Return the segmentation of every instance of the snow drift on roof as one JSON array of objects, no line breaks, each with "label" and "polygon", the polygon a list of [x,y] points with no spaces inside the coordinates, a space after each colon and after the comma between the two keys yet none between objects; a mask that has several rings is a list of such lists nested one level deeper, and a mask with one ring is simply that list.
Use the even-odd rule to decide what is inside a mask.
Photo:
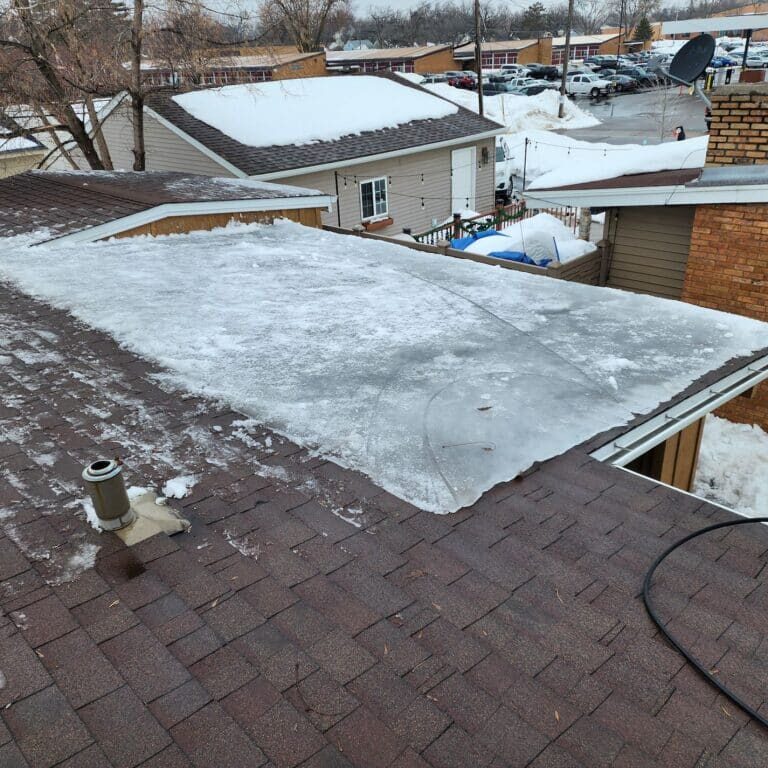
[{"label": "snow drift on roof", "polygon": [[578,141],[566,136],[542,131],[527,131],[509,139],[510,143],[522,147],[527,136],[528,140],[527,155],[520,149],[516,156],[522,161],[525,156],[527,177],[536,179],[527,185],[527,189],[546,189],[612,178],[624,175],[703,167],[707,150],[708,136],[702,136],[682,141],[672,141],[655,145],[624,144],[620,145],[595,142]]},{"label": "snow drift on roof", "polygon": [[103,329],[132,350],[163,363],[181,386],[215,396],[323,455],[368,474],[377,484],[424,509],[445,513],[472,503],[488,488],[607,429],[630,421],[635,413],[645,413],[728,360],[768,346],[768,324],[675,301],[571,283],[410,250],[402,246],[329,233],[285,222],[270,226],[249,226],[173,237],[127,239],[76,246],[37,245],[32,259],[27,248],[6,240],[0,271],[23,289],[69,310],[86,322]]},{"label": "snow drift on roof", "polygon": [[[558,118],[560,96],[558,92],[550,89],[533,96],[525,96],[508,93],[485,97],[483,101],[485,117],[505,126],[510,133],[535,129],[571,129],[591,127],[600,124],[599,120],[581,108],[571,100],[566,100],[564,118]],[[478,100],[476,92],[456,88],[444,83],[424,84],[424,88],[469,110],[478,112]]]},{"label": "snow drift on roof", "polygon": [[192,116],[244,145],[255,147],[298,145],[321,141],[332,141],[348,135],[394,127],[418,120],[443,118],[458,113],[456,105],[385,78],[370,76],[333,76],[230,86],[173,96],[173,100]]}]

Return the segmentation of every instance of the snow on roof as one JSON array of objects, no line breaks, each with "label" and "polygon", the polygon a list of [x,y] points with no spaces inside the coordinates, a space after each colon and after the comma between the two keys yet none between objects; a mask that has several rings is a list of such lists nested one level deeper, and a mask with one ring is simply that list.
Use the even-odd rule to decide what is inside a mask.
[{"label": "snow on roof", "polygon": [[108,332],[128,348],[160,362],[183,387],[216,397],[321,454],[367,474],[380,486],[424,509],[444,514],[471,503],[492,486],[607,429],[644,414],[728,360],[768,346],[768,326],[755,320],[648,296],[566,282],[415,251],[402,246],[321,231],[283,221],[273,226],[243,226],[190,235],[112,241],[74,247],[39,245],[32,260],[23,242],[6,242],[0,272],[28,292],[70,310],[83,321]]},{"label": "snow on roof", "polygon": [[[565,101],[565,113],[562,119],[558,117],[559,93],[551,88],[533,96],[525,96],[513,94],[500,94],[483,100],[485,117],[506,126],[508,132],[515,133],[524,130],[561,128],[566,129],[585,128],[600,124],[600,120],[583,110],[571,100]],[[478,98],[475,92],[450,86],[444,83],[426,83],[422,87],[469,110],[478,112]]]},{"label": "snow on roof", "polygon": [[42,150],[43,148],[39,143],[31,139],[21,136],[15,136],[8,138],[3,138],[3,136],[11,132],[0,128],[0,153],[36,150]]},{"label": "snow on roof", "polygon": [[[599,45],[618,37],[619,32],[611,32],[611,33],[591,35],[581,35],[571,36],[570,41],[570,45]],[[561,47],[565,45],[565,36],[552,38],[552,43],[553,47]]]},{"label": "snow on roof", "polygon": [[446,45],[426,45],[420,46],[388,48],[378,49],[372,48],[358,49],[326,50],[326,60],[330,63],[351,60],[375,60],[408,59],[417,58],[450,48]]},{"label": "snow on roof", "polygon": [[389,79],[372,76],[333,76],[239,85],[175,95],[172,100],[194,117],[245,145],[255,147],[299,145],[322,141],[332,141],[348,135],[394,127],[418,120],[443,118],[457,113],[459,109],[453,104]]},{"label": "snow on roof", "polygon": [[[515,155],[515,173],[522,174],[524,161],[527,179],[532,180],[526,187],[532,190],[547,189],[634,174],[668,170],[703,167],[707,150],[708,136],[703,136],[683,141],[672,141],[655,145],[624,144],[620,145],[596,142],[579,141],[566,136],[546,131],[526,131],[508,138],[509,146],[517,148]],[[527,154],[522,150],[528,137]]]},{"label": "snow on roof", "polygon": [[[513,40],[491,41],[483,41],[480,49],[484,52],[492,52],[512,50],[513,51],[520,50],[529,47],[538,43],[537,39],[517,39]],[[470,53],[474,54],[475,43],[471,42],[454,49],[454,53],[461,55],[461,54]]]}]

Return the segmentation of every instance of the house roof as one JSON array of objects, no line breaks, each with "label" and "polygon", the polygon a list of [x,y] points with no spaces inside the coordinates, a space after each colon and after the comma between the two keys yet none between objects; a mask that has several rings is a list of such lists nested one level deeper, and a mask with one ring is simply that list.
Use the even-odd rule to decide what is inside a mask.
[{"label": "house roof", "polygon": [[[571,36],[570,41],[570,45],[599,45],[614,39],[618,37],[618,32],[613,33],[590,35],[579,35]],[[553,38],[552,43],[553,47],[563,47],[565,44],[565,36]]]},{"label": "house roof", "polygon": [[[131,348],[165,362],[178,380],[235,403],[325,456],[341,457],[346,466],[365,472],[374,482],[422,509],[445,514],[473,503],[488,489],[610,427],[625,423],[726,361],[768,345],[768,323],[645,296],[491,268],[483,264],[413,251],[406,247],[281,222],[247,231],[224,229],[178,237],[92,243],[77,249],[47,245],[32,250],[23,244],[5,244],[0,273],[116,335]],[[79,276],[95,264],[113,278],[96,293]],[[173,325],[156,339],[156,327],[165,324],[168,274],[174,275]],[[132,307],[128,317],[109,310],[122,303]]]},{"label": "house roof", "polygon": [[[537,44],[539,41],[535,39],[525,39],[523,40],[482,41],[481,48],[483,52],[492,52],[517,51]],[[474,43],[468,43],[454,49],[454,53],[458,59],[466,54],[474,56]]]},{"label": "house roof", "polygon": [[40,153],[45,151],[45,147],[33,134],[20,134],[20,131],[25,129],[9,116],[5,114],[0,114],[0,154],[35,153]]},{"label": "house roof", "polygon": [[[255,68],[272,68],[314,57],[323,54],[323,52],[308,52],[277,50],[272,51],[267,50],[260,54],[237,55],[211,58],[205,63],[208,68],[216,67],[222,69]],[[148,71],[169,69],[168,65],[161,62],[146,61],[142,63],[142,69]]]},{"label": "house roof", "polygon": [[419,58],[449,49],[450,45],[438,45],[428,46],[420,46],[385,48],[380,49],[370,48],[346,50],[326,50],[326,58],[329,64],[361,61],[396,60],[406,60]]},{"label": "house roof", "polygon": [[88,239],[96,239],[137,227],[136,216],[151,211],[155,219],[173,215],[203,213],[213,204],[220,204],[221,212],[236,210],[266,210],[277,205],[284,207],[327,207],[332,200],[327,195],[307,189],[238,179],[224,179],[165,172],[107,172],[93,171],[73,172],[31,171],[0,180],[0,232],[4,237],[46,231],[44,239],[54,239],[86,232]]},{"label": "house roof", "polygon": [[[244,175],[274,178],[330,167],[339,167],[351,162],[383,156],[406,154],[441,145],[460,143],[484,136],[496,135],[504,130],[498,124],[460,107],[455,113],[439,119],[416,120],[394,127],[369,130],[333,141],[318,141],[299,145],[254,147],[243,144],[224,133],[194,117],[173,99],[174,92],[158,92],[147,98],[147,106],[156,114],[184,136],[188,137]],[[402,88],[413,88],[423,93],[433,94],[393,74],[385,73],[374,76],[386,79]]]},{"label": "house roof", "polygon": [[768,173],[764,166],[736,166],[720,168],[712,167],[660,171],[649,173],[625,175],[602,180],[551,188],[528,190],[524,196],[530,203],[565,204],[585,205],[592,207],[625,207],[730,203],[755,203],[768,202]]},{"label": "house roof", "polygon": [[[3,471],[0,481],[0,670],[0,762],[4,765],[172,765],[397,766],[680,766],[762,764],[768,751],[767,734],[698,678],[648,621],[639,596],[644,572],[669,542],[715,521],[733,519],[728,511],[589,458],[589,452],[607,435],[538,466],[524,477],[498,486],[470,508],[449,517],[425,514],[377,488],[362,476],[311,455],[217,402],[175,391],[155,376],[164,372],[64,313],[1,285]],[[723,682],[758,706],[768,683],[761,649],[766,645],[764,562],[768,530],[755,525],[687,545],[659,571],[654,592],[663,617]],[[181,473],[197,476],[191,495],[171,502],[193,523],[189,534],[154,538],[129,549],[113,534],[92,531],[80,512],[82,464],[117,451],[124,457],[128,485],[158,487]],[[713,384],[720,370],[691,388]]]}]

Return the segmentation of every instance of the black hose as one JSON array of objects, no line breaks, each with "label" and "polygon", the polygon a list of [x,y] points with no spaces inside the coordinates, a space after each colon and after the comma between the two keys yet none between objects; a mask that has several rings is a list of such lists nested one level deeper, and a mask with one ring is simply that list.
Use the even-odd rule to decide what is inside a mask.
[{"label": "black hose", "polygon": [[760,714],[720,681],[694,657],[683,646],[680,641],[671,634],[662,623],[650,599],[651,583],[655,572],[661,563],[673,552],[687,542],[697,537],[722,528],[739,525],[759,523],[768,523],[768,517],[757,517],[726,521],[711,525],[687,535],[673,544],[657,557],[646,574],[643,586],[643,600],[648,614],[658,628],[669,641],[690,664],[708,681],[752,718],[768,729],[768,720]]}]

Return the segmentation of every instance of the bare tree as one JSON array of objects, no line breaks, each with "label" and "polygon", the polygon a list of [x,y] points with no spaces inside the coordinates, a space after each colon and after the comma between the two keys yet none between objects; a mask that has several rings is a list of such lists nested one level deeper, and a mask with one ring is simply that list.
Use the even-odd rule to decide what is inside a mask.
[{"label": "bare tree", "polygon": [[2,98],[6,106],[25,105],[30,115],[43,114],[46,120],[38,120],[35,130],[51,133],[58,131],[67,132],[90,168],[102,169],[110,165],[108,153],[100,154],[92,132],[97,128],[85,115],[91,112],[78,112],[74,103],[91,103],[94,97],[109,95],[120,70],[119,46],[115,44],[123,21],[123,9],[109,0],[62,0],[32,3],[21,0],[8,0],[0,9],[0,78],[4,83]]},{"label": "bare tree", "polygon": [[586,35],[599,33],[602,26],[607,22],[610,12],[609,8],[604,0],[576,0],[574,11],[574,23],[577,30],[581,33]]},{"label": "bare tree", "polygon": [[326,38],[326,28],[330,17],[337,8],[346,5],[347,0],[266,0],[259,11],[264,27],[282,26],[295,46],[301,51],[307,52],[319,50]]}]

